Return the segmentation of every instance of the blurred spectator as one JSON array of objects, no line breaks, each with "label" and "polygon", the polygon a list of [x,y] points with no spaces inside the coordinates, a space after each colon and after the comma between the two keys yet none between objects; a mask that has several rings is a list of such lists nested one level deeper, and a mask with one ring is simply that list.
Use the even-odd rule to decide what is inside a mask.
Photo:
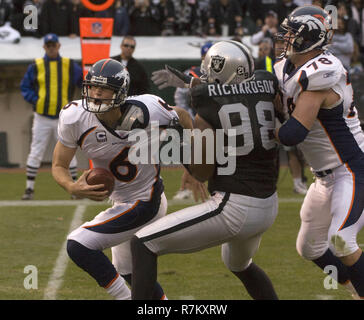
[{"label": "blurred spectator", "polygon": [[350,68],[351,60],[354,50],[354,42],[351,33],[347,31],[346,21],[339,16],[337,20],[338,24],[338,28],[335,32],[332,39],[330,47],[329,46],[329,51],[337,57],[348,71]]},{"label": "blurred spectator", "polygon": [[361,38],[361,33],[360,26],[357,22],[356,20],[349,16],[349,10],[346,2],[344,1],[339,1],[337,4],[337,9],[338,17],[340,17],[346,20],[347,30],[349,32],[353,35],[354,42],[359,43]]},{"label": "blurred spectator", "polygon": [[11,11],[11,7],[9,3],[4,0],[0,0],[0,43],[17,43],[20,41],[21,37],[20,32],[15,29],[11,26],[10,17]]},{"label": "blurred spectator", "polygon": [[60,36],[68,36],[70,33],[70,29],[71,23],[69,14],[71,6],[70,2],[67,0],[45,0],[40,17],[41,21],[40,20],[41,27],[43,34],[54,33]]},{"label": "blurred spectator", "polygon": [[[258,69],[264,69],[270,72],[272,72],[272,63],[274,59],[274,55],[273,44],[272,40],[269,38],[264,38],[259,44],[258,53],[258,57],[255,63],[255,68]],[[266,61],[267,59],[268,58],[271,60]]]},{"label": "blurred spectator", "polygon": [[11,25],[13,28],[19,31],[21,35],[24,35],[24,30],[23,26],[24,16],[23,9],[25,0],[13,0],[12,7],[12,12],[10,17]]},{"label": "blurred spectator", "polygon": [[71,5],[70,8],[69,15],[70,27],[69,32],[69,36],[73,38],[78,36],[80,35],[79,18],[84,17],[89,17],[94,16],[92,12],[86,8],[84,6],[81,2],[81,0],[70,0]]},{"label": "blurred spectator", "polygon": [[264,25],[262,26],[260,31],[252,35],[251,39],[251,43],[255,45],[257,45],[265,38],[269,38],[273,41],[274,36],[277,32],[279,26],[278,21],[278,16],[276,12],[274,11],[268,11],[266,14],[264,21]]},{"label": "blurred spectator", "polygon": [[273,11],[275,12],[280,5],[281,4],[281,0],[252,0],[251,3],[249,10],[250,11],[250,15],[253,20],[257,25],[259,28],[263,25],[265,17],[269,11]]},{"label": "blurred spectator", "polygon": [[279,24],[296,8],[298,7],[294,2],[293,0],[281,0],[281,3],[277,11],[278,12],[278,16]]},{"label": "blurred spectator", "polygon": [[198,17],[198,9],[197,5],[196,0],[172,0],[174,8],[174,31],[175,35],[190,35],[198,33],[201,33],[201,22],[200,17]]},{"label": "blurred spectator", "polygon": [[201,30],[203,34],[207,34],[208,30],[207,30],[209,14],[210,6],[210,0],[197,0],[198,14],[199,18],[200,18],[202,30]]},{"label": "blurred spectator", "polygon": [[312,0],[294,0],[294,2],[297,6],[310,5],[312,4]]},{"label": "blurred spectator", "polygon": [[4,26],[6,22],[7,22],[10,20],[11,8],[10,4],[5,1],[7,0],[0,0],[0,26]]},{"label": "blurred spectator", "polygon": [[128,34],[130,23],[128,13],[127,4],[122,1],[123,0],[119,0],[115,1],[114,24],[114,35],[122,35],[124,36]]},{"label": "blurred spectator", "polygon": [[322,8],[324,8],[325,4],[325,1],[321,0],[312,0],[312,5],[314,5],[318,6]]},{"label": "blurred spectator", "polygon": [[260,69],[269,71],[269,72],[273,73],[273,67],[275,58],[274,56],[273,41],[269,38],[265,38],[260,42],[258,52],[258,57],[255,62],[255,69],[258,70]]},{"label": "blurred spectator", "polygon": [[363,0],[352,0],[350,8],[351,13],[350,11],[351,16],[359,25],[361,32],[361,36],[358,43],[360,53],[361,57],[361,62],[364,66],[364,11]]},{"label": "blurred spectator", "polygon": [[150,88],[147,74],[144,68],[133,56],[135,50],[136,44],[135,38],[129,35],[128,35],[123,38],[120,48],[121,48],[121,54],[116,56],[110,57],[120,62],[127,67],[130,77],[130,84],[128,94],[130,96],[135,95],[139,95],[143,94],[148,93]]},{"label": "blurred spectator", "polygon": [[250,2],[252,0],[238,0],[239,3],[242,11],[242,15],[243,17],[247,15],[250,16],[250,12],[249,8]]},{"label": "blurred spectator", "polygon": [[243,30],[241,26],[242,20],[242,13],[240,5],[237,0],[212,0],[211,4],[208,22],[208,34],[213,35],[231,36],[236,35],[243,36]]},{"label": "blurred spectator", "polygon": [[129,34],[136,36],[159,36],[161,33],[161,28],[160,23],[161,15],[159,7],[151,2],[150,0],[135,0],[134,4],[130,7],[129,11],[130,25]]},{"label": "blurred spectator", "polygon": [[159,9],[159,13],[160,11],[161,16],[160,20],[162,25],[162,30],[161,35],[166,36],[174,35],[174,27],[175,15],[174,6],[172,0],[160,0],[159,5],[158,3]]}]

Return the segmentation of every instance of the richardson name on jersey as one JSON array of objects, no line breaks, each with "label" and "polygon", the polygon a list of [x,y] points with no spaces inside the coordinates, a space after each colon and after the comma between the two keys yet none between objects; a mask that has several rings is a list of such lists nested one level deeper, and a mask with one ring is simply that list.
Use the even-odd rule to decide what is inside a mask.
[{"label": "richardson name on jersey", "polygon": [[223,96],[241,94],[255,94],[260,93],[275,94],[274,86],[274,82],[271,80],[253,80],[237,84],[228,85],[210,84],[208,86],[208,93],[210,97],[219,96]]}]

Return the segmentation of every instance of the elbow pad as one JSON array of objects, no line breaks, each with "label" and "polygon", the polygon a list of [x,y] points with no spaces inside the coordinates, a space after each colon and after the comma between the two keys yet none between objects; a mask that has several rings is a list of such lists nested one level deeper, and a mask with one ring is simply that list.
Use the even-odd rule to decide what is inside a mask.
[{"label": "elbow pad", "polygon": [[289,146],[293,146],[303,142],[307,135],[309,131],[297,120],[293,117],[291,117],[287,122],[282,125],[278,132],[278,137],[280,141],[283,145]]}]

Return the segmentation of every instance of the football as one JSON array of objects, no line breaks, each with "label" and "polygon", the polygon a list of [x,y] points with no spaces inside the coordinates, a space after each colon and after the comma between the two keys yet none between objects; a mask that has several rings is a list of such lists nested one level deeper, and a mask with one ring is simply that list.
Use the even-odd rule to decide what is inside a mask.
[{"label": "football", "polygon": [[108,194],[110,195],[114,189],[115,182],[114,177],[110,171],[106,169],[102,168],[93,168],[86,177],[86,181],[89,185],[104,184],[105,187],[104,190],[108,190]]}]

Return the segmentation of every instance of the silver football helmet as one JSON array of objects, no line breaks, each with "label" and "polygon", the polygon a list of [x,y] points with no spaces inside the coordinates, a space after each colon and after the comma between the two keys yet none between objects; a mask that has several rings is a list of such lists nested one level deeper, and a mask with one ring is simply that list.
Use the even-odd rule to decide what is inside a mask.
[{"label": "silver football helmet", "polygon": [[210,83],[231,84],[235,84],[252,79],[254,75],[254,61],[249,49],[243,44],[239,42],[231,40],[221,41],[213,45],[208,51],[201,65],[201,74],[202,72],[201,80]]}]

